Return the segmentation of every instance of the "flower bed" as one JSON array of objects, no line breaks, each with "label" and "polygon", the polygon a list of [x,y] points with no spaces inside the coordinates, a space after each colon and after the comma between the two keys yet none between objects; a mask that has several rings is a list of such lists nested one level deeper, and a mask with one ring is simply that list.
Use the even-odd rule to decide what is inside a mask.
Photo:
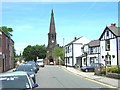
[{"label": "flower bed", "polygon": [[[107,70],[108,74],[107,72],[107,77],[115,78],[120,79],[120,66],[119,68],[117,67],[110,66],[112,67],[108,67]],[[104,68],[100,71],[102,72],[100,73],[105,75],[106,73],[106,69]]]},{"label": "flower bed", "polygon": [[[107,72],[112,73],[120,73],[120,67],[118,68],[119,67],[114,67],[112,66],[107,68]],[[105,74],[106,70],[104,67],[102,71],[101,69],[101,73],[104,74]]]}]

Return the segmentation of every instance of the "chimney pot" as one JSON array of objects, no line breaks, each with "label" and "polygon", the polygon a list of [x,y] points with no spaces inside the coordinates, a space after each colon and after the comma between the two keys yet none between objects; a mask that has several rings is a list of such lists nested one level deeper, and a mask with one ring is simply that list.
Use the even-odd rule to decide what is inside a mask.
[{"label": "chimney pot", "polygon": [[116,26],[116,23],[112,24],[110,25],[112,26]]},{"label": "chimney pot", "polygon": [[77,38],[78,37],[74,37],[75,41]]}]

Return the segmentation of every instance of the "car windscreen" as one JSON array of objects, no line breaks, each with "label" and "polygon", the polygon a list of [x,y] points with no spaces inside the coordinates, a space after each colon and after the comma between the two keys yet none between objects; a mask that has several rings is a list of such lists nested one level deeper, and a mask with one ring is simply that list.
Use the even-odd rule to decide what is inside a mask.
[{"label": "car windscreen", "polygon": [[29,82],[28,81],[27,76],[23,75],[25,76],[6,76],[0,77],[0,84],[1,82],[0,87],[5,88],[30,88]]},{"label": "car windscreen", "polygon": [[18,66],[16,70],[17,71],[25,71],[29,72],[34,70],[33,66],[31,65],[25,65],[23,66]]},{"label": "car windscreen", "polygon": [[37,63],[43,63],[43,61],[37,61]]},{"label": "car windscreen", "polygon": [[34,69],[32,65],[30,65],[26,66],[28,65],[24,66],[25,67],[25,71],[29,71],[27,72],[32,71],[34,70]]},{"label": "car windscreen", "polygon": [[18,66],[16,69],[16,71],[24,71],[24,66]]}]

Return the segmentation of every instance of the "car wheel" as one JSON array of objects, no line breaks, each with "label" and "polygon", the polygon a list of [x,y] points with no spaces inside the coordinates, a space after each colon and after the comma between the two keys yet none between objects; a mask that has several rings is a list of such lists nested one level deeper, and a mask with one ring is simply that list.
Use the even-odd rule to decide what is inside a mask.
[{"label": "car wheel", "polygon": [[88,72],[88,69],[85,69],[86,72]]},{"label": "car wheel", "polygon": [[36,79],[35,78],[33,79],[34,83],[36,83]]}]

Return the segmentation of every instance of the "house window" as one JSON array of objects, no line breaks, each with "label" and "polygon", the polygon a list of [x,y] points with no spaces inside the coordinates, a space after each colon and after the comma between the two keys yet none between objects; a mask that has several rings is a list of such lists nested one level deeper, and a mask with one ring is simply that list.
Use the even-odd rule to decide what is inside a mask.
[{"label": "house window", "polygon": [[106,46],[105,44],[106,48],[106,51],[110,51],[110,40],[106,40],[106,44],[105,42]]},{"label": "house window", "polygon": [[7,49],[7,42],[8,38],[6,36],[6,51]]},{"label": "house window", "polygon": [[95,47],[95,53],[97,53],[97,47]]},{"label": "house window", "polygon": [[69,45],[68,47],[68,54],[69,52]]},{"label": "house window", "polygon": [[67,46],[65,50],[66,52],[67,54]]},{"label": "house window", "polygon": [[109,36],[109,31],[107,31],[107,36]]},{"label": "house window", "polygon": [[84,57],[84,65],[86,65],[86,59]]},{"label": "house window", "polygon": [[93,48],[91,48],[91,53],[93,53]]},{"label": "house window", "polygon": [[2,51],[2,36],[0,36],[0,51]]},{"label": "house window", "polygon": [[72,50],[70,46],[69,48],[69,52],[73,51]]},{"label": "house window", "polygon": [[95,57],[90,57],[90,64],[94,63],[94,61]]}]

